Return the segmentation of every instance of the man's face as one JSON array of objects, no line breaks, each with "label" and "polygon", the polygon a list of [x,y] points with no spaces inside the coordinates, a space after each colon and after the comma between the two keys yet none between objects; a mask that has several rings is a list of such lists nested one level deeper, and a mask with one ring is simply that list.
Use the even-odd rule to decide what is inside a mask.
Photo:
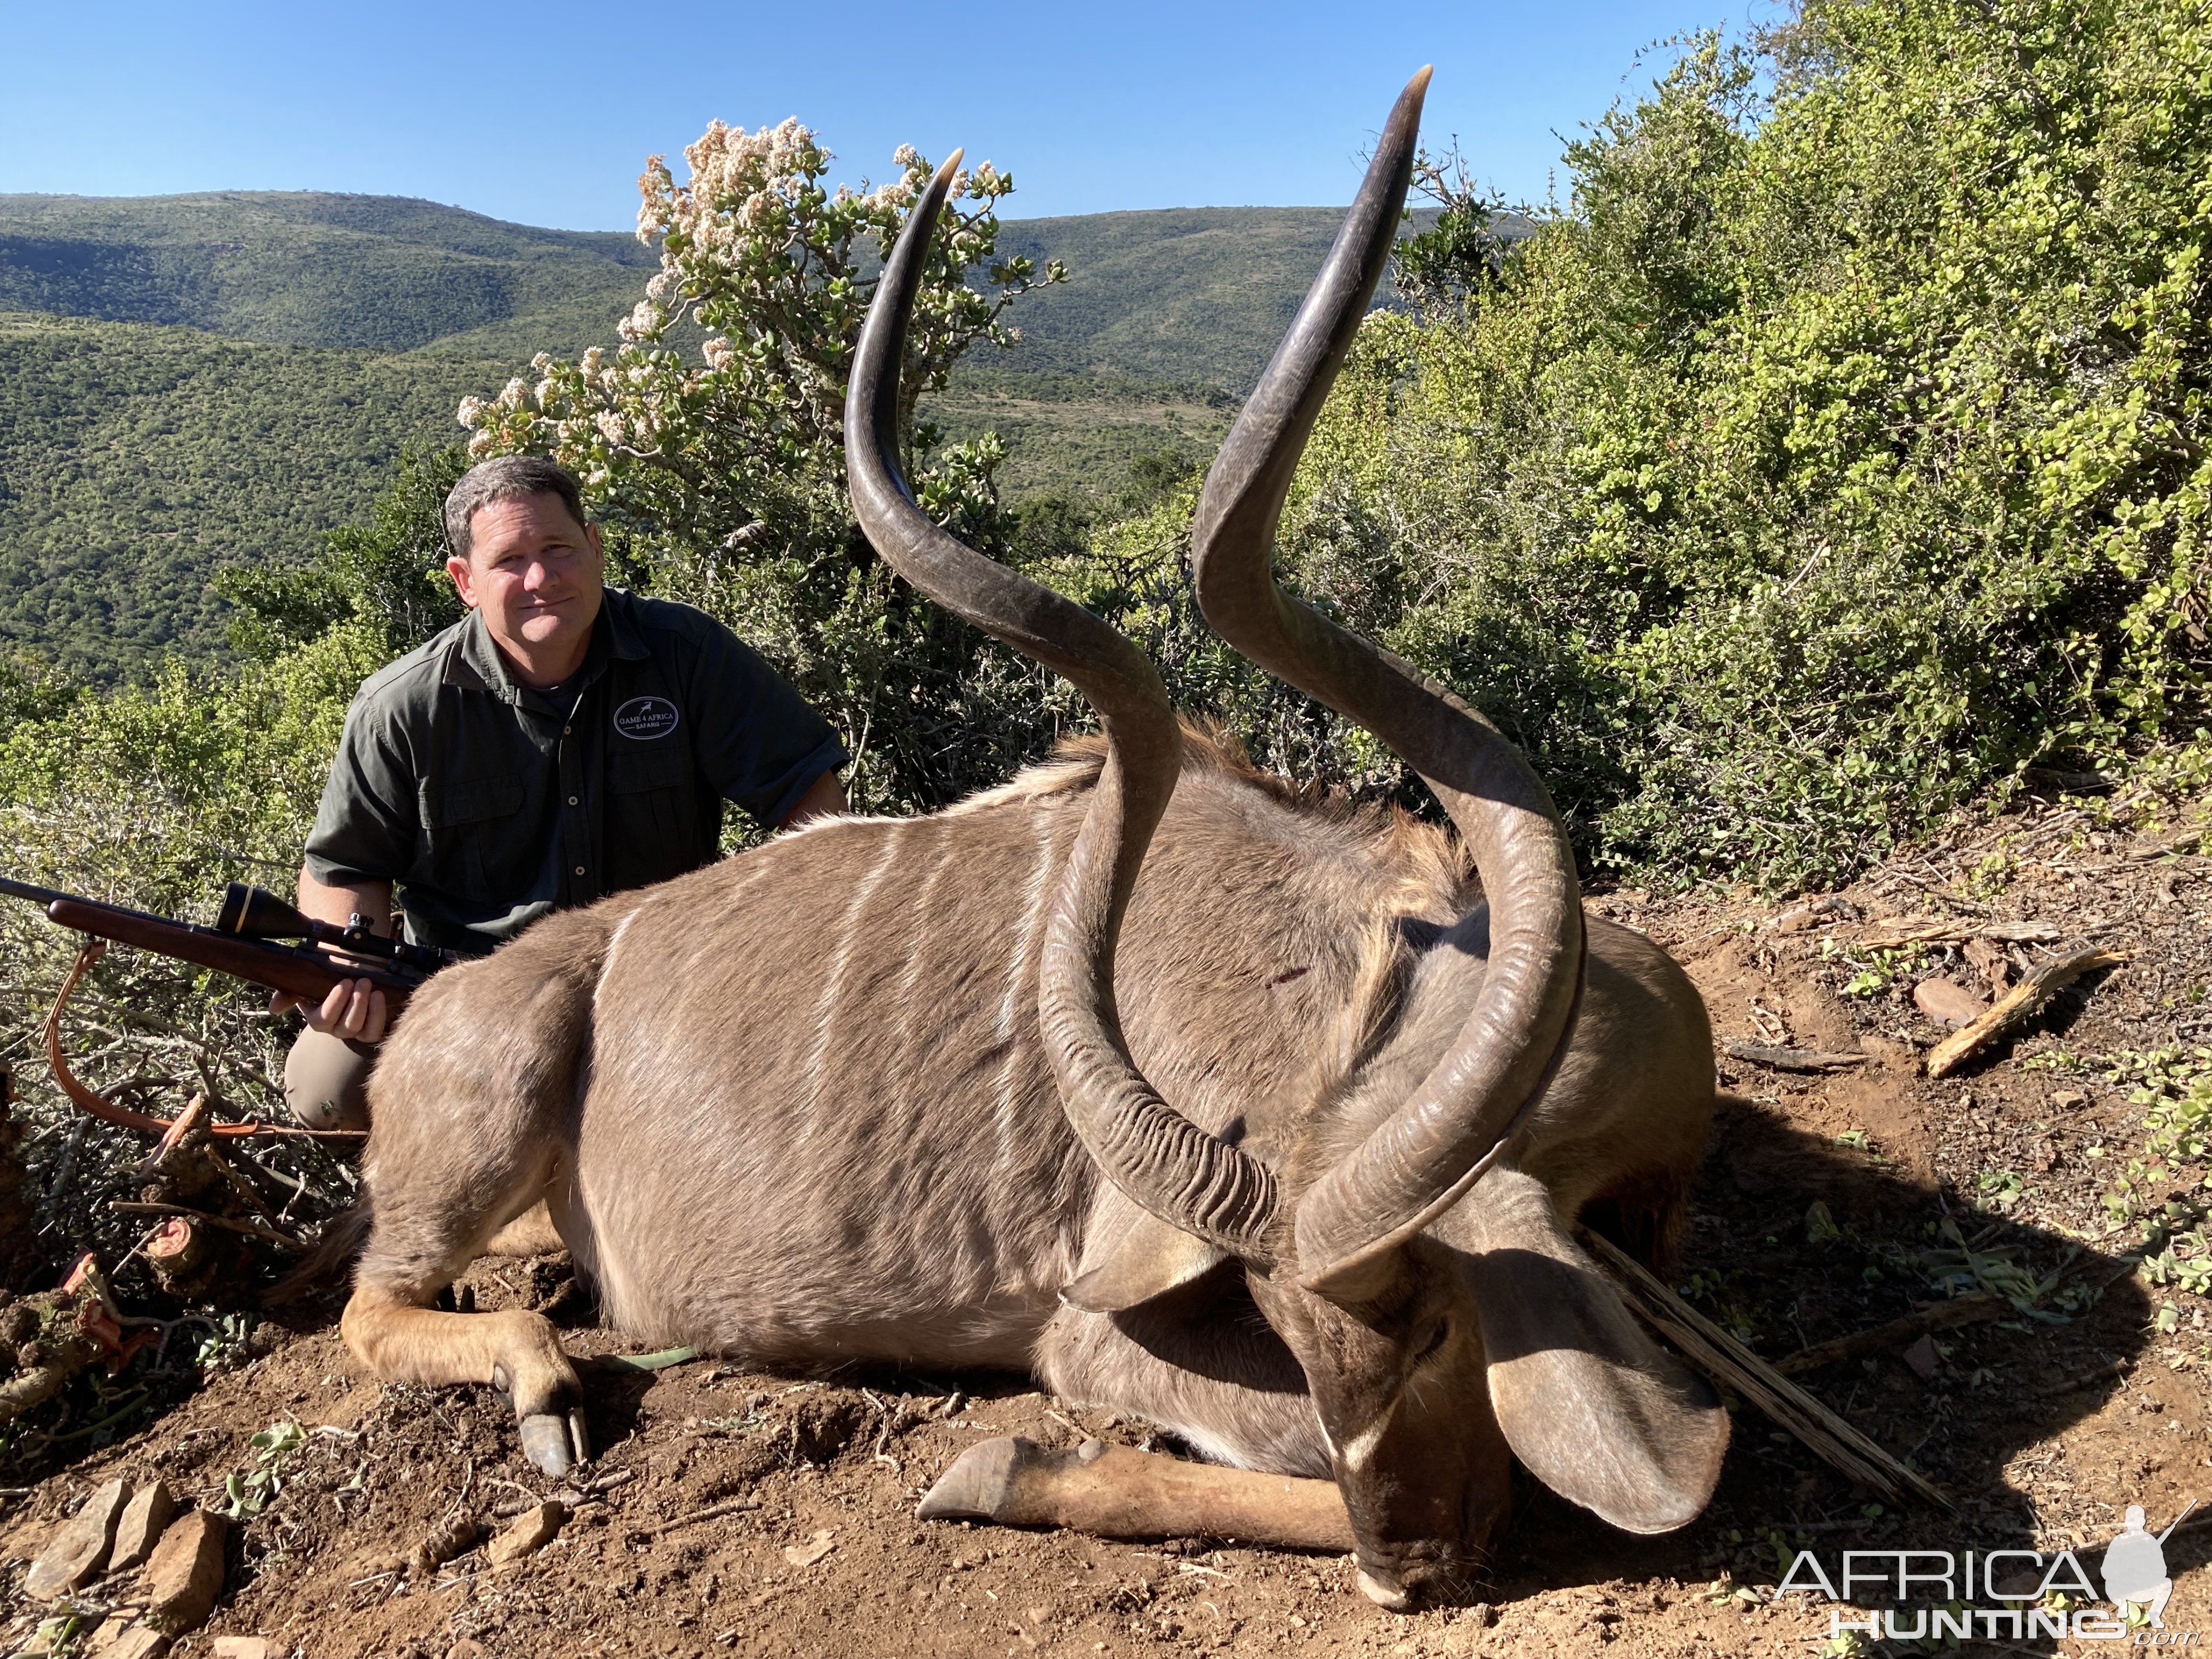
[{"label": "man's face", "polygon": [[601,605],[604,557],[599,530],[579,525],[558,495],[541,494],[495,501],[477,509],[471,520],[471,550],[467,558],[450,558],[447,566],[465,605],[481,611],[493,639],[526,667],[550,668],[563,674],[580,659]]}]

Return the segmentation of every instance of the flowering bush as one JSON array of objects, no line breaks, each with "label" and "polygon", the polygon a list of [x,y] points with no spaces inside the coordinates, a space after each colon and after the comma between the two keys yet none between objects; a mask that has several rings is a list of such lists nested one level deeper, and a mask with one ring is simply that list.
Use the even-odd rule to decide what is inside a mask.
[{"label": "flowering bush", "polygon": [[[661,156],[652,157],[640,179],[639,238],[659,242],[662,266],[618,331],[623,343],[567,363],[540,353],[534,383],[518,377],[491,399],[465,399],[459,411],[471,459],[526,451],[551,453],[577,474],[601,515],[712,566],[747,549],[841,537],[844,528],[842,434],[847,375],[881,263],[933,167],[909,146],[896,152],[898,177],[874,189],[824,188],[830,156],[809,130],[793,120],[751,133],[716,122],[685,151],[690,178],[679,185]],[[995,204],[1012,189],[1012,178],[988,163],[957,173],[916,305],[902,380],[900,428],[911,465],[935,435],[915,428],[919,398],[944,386],[958,356],[981,340],[1006,346],[1019,337],[1002,315],[1022,293],[1065,279],[1061,266],[996,257]],[[973,473],[988,457],[972,453],[952,464]],[[965,285],[970,270],[984,273],[982,289]],[[688,333],[705,336],[687,351],[678,343]]]}]

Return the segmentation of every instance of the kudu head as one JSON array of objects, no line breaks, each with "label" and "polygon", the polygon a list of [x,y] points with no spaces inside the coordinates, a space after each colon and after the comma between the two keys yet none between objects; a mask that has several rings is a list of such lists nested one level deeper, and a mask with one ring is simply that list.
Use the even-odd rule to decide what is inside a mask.
[{"label": "kudu head", "polygon": [[1472,854],[1489,906],[1480,992],[1431,1067],[1378,1105],[1370,1089],[1342,1121],[1267,1161],[1198,1127],[1162,1099],[1129,1060],[1115,1008],[1113,949],[1146,848],[1174,789],[1182,757],[1177,720],[1154,667],[1135,646],[1091,613],[957,543],[918,510],[896,465],[897,385],[908,321],[957,155],[923,194],[886,265],[854,362],[845,434],[859,521],[885,560],[932,599],[1072,680],[1100,714],[1109,751],[1051,915],[1040,976],[1042,1030],[1069,1121],[1103,1173],[1148,1216],[1106,1263],[1067,1288],[1071,1304],[1103,1312],[1127,1309],[1232,1262],[1242,1266],[1257,1307],[1302,1364],[1354,1528],[1364,1590],[1388,1607],[1460,1589],[1504,1514],[1509,1448],[1553,1488],[1631,1531],[1666,1531],[1699,1512],[1717,1477],[1726,1421],[1694,1381],[1643,1334],[1526,1178],[1463,1199],[1506,1150],[1565,1054],[1583,988],[1584,941],[1575,863],[1555,807],[1518,752],[1467,704],[1408,665],[1281,592],[1270,571],[1273,532],[1304,445],[1377,284],[1402,216],[1428,70],[1401,94],[1327,262],[1209,472],[1193,534],[1197,592],[1208,623],[1242,653],[1375,733],[1429,783]]}]

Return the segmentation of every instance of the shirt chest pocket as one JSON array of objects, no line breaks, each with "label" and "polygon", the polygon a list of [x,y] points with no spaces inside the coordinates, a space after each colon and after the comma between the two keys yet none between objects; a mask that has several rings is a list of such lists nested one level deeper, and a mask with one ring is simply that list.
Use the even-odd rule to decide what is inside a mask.
[{"label": "shirt chest pocket", "polygon": [[623,888],[647,884],[689,871],[712,856],[712,848],[702,850],[695,796],[695,768],[687,749],[671,745],[612,750],[605,759],[606,826],[609,861],[615,883]]},{"label": "shirt chest pocket", "polygon": [[[531,838],[515,836],[514,820],[524,807],[526,791],[521,778],[510,774],[465,777],[422,784],[419,805],[428,844],[425,850],[433,884],[454,898],[478,903],[494,903],[517,891],[517,872],[508,868],[519,843]],[[520,872],[526,884],[530,872]]]}]

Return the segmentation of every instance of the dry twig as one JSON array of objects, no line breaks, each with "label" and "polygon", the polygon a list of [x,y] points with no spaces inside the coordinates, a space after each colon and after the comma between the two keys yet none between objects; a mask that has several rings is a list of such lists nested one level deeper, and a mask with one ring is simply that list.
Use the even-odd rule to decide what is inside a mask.
[{"label": "dry twig", "polygon": [[1979,919],[1905,918],[1880,925],[1862,936],[1859,944],[1868,949],[1895,949],[1916,945],[1954,944],[1978,938],[2018,943],[2051,943],[2062,937],[2062,930],[2054,923],[2041,921],[2008,921]]},{"label": "dry twig", "polygon": [[1899,1503],[1913,1498],[1948,1510],[1954,1506],[1938,1489],[1696,1310],[1633,1258],[1600,1235],[1581,1230],[1578,1236],[1613,1274],[1632,1310],[1710,1378],[1739,1392],[1822,1459],[1853,1480]]},{"label": "dry twig", "polygon": [[1812,1073],[1831,1073],[1865,1063],[1869,1056],[1863,1054],[1832,1053],[1730,1041],[1723,1048],[1728,1056],[1783,1072]]},{"label": "dry twig", "polygon": [[2034,1017],[2055,994],[2085,973],[2120,964],[2127,959],[2124,954],[2091,948],[2072,953],[2038,969],[1981,1015],[1937,1045],[1927,1056],[1926,1073],[1932,1079],[1945,1077],[1996,1039]]},{"label": "dry twig", "polygon": [[1899,1348],[1922,1334],[1998,1317],[2011,1310],[2009,1303],[1992,1293],[1982,1291],[1933,1304],[1888,1323],[1805,1348],[1775,1363],[1774,1370],[1785,1376],[1795,1375],[1844,1359]]},{"label": "dry twig", "polygon": [[631,1540],[647,1540],[697,1522],[762,1508],[761,1500],[756,1497],[725,1500],[651,1527],[630,1528],[626,1534]]}]

